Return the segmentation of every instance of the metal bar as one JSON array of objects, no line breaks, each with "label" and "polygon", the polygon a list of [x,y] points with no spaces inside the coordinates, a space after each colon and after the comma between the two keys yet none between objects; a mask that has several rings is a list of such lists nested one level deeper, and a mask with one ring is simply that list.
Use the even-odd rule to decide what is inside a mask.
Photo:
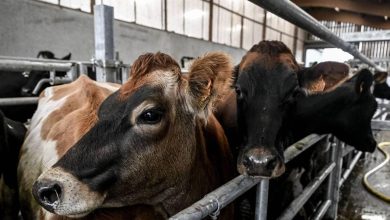
[{"label": "metal bar", "polygon": [[339,187],[341,187],[345,181],[349,176],[353,169],[357,163],[362,154],[363,153],[359,151],[352,160],[351,164],[349,166],[344,172],[342,175],[342,176],[339,183]]},{"label": "metal bar", "polygon": [[37,95],[38,95],[39,92],[44,84],[49,83],[51,85],[55,85],[69,83],[73,81],[71,79],[56,77],[53,79],[55,80],[46,78],[40,80],[35,87],[32,93],[32,94]]},{"label": "metal bar", "polygon": [[289,162],[291,160],[307,149],[312,146],[316,143],[322,139],[326,137],[326,135],[320,135],[312,134],[310,135],[305,137],[287,148],[284,152],[285,163]]},{"label": "metal bar", "polygon": [[262,179],[258,185],[257,184],[256,201],[256,205],[255,220],[266,220],[267,218],[267,212],[268,200],[269,180],[267,179]]},{"label": "metal bar", "polygon": [[342,143],[338,140],[336,140],[333,144],[332,142],[332,147],[330,151],[330,160],[336,164],[334,171],[331,174],[328,179],[327,186],[326,196],[326,200],[330,200],[333,202],[332,203],[328,210],[326,214],[326,217],[330,219],[336,219],[337,215],[338,204],[339,196],[339,184],[342,166]]},{"label": "metal bar", "polygon": [[16,97],[14,98],[0,98],[0,106],[6,106],[23,105],[37,104],[38,102],[38,97]]},{"label": "metal bar", "polygon": [[189,207],[185,209],[173,216],[168,219],[173,220],[184,220],[201,219],[206,217],[210,214],[216,211],[218,208],[221,209],[223,208],[234,200],[255,185],[260,182],[261,178],[255,178],[247,176],[240,175],[212,192],[206,195],[200,200]]},{"label": "metal bar", "polygon": [[115,66],[111,65],[114,63],[114,50],[113,27],[114,18],[113,13],[113,7],[108,6],[104,5],[94,5],[94,16],[95,54],[95,58],[97,61],[98,65],[96,69],[96,81],[105,82],[116,82]]},{"label": "metal bar", "polygon": [[343,151],[342,156],[343,157],[344,157],[349,154],[354,150],[355,150],[355,148],[351,146],[347,145],[346,145]]},{"label": "metal bar", "polygon": [[[182,219],[199,219],[203,218],[207,216],[211,213],[217,210],[218,206],[221,209],[251,188],[259,182],[262,178],[256,178],[240,175],[222,186],[213,191],[208,194],[202,199],[185,209],[170,218],[171,220]],[[285,161],[289,161],[300,153],[326,136],[326,135],[310,135],[287,148],[284,155],[285,157]]]},{"label": "metal bar", "polygon": [[0,56],[0,60],[10,60],[25,61],[38,62],[55,63],[72,63],[75,61],[71,60],[64,60],[50,59],[38,58],[24,57],[6,56]]},{"label": "metal bar", "polygon": [[322,219],[326,212],[329,208],[331,204],[331,201],[329,200],[324,201],[326,202],[322,202],[320,206],[314,214],[312,219],[314,220],[318,220]]},{"label": "metal bar", "polygon": [[293,218],[298,212],[302,207],[315,191],[321,184],[331,172],[332,172],[336,165],[336,163],[332,162],[334,163],[331,163],[325,167],[320,171],[318,176],[306,187],[298,197],[294,199],[281,215],[278,219],[279,220],[289,220]]},{"label": "metal bar", "polygon": [[342,49],[357,58],[371,66],[380,71],[385,71],[383,68],[377,65],[371,60],[366,56],[361,53],[352,45],[344,41],[333,33],[327,28],[303,10],[296,5],[290,1],[286,0],[250,0],[250,1],[267,10],[292,23],[304,29],[312,34],[337,47]]},{"label": "metal bar", "polygon": [[38,61],[18,60],[4,59],[0,59],[0,68],[1,70],[10,71],[27,71],[31,70],[48,71],[56,70],[57,71],[69,71],[72,67],[73,64],[69,62],[65,63],[59,62],[50,62],[44,61],[46,62]]},{"label": "metal bar", "polygon": [[371,122],[371,126],[372,130],[379,131],[390,131],[390,121],[373,120]]}]

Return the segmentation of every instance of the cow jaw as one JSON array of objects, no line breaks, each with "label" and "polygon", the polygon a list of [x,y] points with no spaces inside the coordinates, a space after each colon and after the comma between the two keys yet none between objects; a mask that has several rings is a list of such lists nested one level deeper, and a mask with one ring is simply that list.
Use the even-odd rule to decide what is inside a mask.
[{"label": "cow jaw", "polygon": [[101,206],[106,196],[97,192],[92,191],[89,187],[80,181],[71,174],[59,167],[55,167],[42,174],[34,184],[32,191],[34,197],[38,202],[42,206],[49,211],[59,215],[75,218],[82,217],[88,214]]}]

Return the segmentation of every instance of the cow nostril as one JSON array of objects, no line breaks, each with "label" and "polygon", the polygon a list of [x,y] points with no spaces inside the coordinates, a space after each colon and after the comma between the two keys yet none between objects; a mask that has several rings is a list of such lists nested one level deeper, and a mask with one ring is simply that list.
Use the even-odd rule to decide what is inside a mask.
[{"label": "cow nostril", "polygon": [[61,194],[62,191],[60,186],[58,184],[54,184],[52,185],[47,187],[43,187],[38,190],[38,194],[40,201],[46,205],[51,206],[55,206],[59,203]]},{"label": "cow nostril", "polygon": [[242,164],[246,167],[247,167],[251,166],[252,162],[250,158],[248,156],[244,156],[242,160]]},{"label": "cow nostril", "polygon": [[268,170],[272,170],[277,166],[277,162],[278,162],[276,157],[271,157],[270,159],[269,157],[267,164],[266,162],[266,167]]}]

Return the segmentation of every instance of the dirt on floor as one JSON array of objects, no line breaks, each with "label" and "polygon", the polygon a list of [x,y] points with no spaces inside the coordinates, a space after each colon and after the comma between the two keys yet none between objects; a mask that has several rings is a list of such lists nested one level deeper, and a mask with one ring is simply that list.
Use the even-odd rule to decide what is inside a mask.
[{"label": "dirt on floor", "polygon": [[[382,162],[385,159],[383,154],[377,149],[373,154],[367,153],[360,159],[351,174],[342,187],[340,196],[338,212],[338,220],[390,220],[390,203],[379,199],[367,191],[363,184],[363,178],[364,174],[372,169]],[[390,162],[368,178],[370,184],[377,190],[390,197]],[[390,142],[390,132],[381,132],[375,135],[378,143],[383,142]],[[386,146],[384,149],[390,153],[390,146]]]}]

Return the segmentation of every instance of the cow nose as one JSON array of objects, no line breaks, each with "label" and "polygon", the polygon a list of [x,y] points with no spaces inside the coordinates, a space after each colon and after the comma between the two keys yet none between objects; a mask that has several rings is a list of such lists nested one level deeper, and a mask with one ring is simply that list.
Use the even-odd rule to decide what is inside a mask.
[{"label": "cow nose", "polygon": [[281,159],[276,152],[272,152],[264,148],[252,148],[245,151],[239,159],[238,162],[238,169],[241,174],[247,174],[253,176],[257,176],[269,178],[280,176],[284,171],[284,165]]},{"label": "cow nose", "polygon": [[40,181],[36,181],[33,186],[32,191],[34,197],[40,205],[44,207],[47,210],[51,212],[59,205],[61,198],[62,189],[61,185],[57,182],[47,181],[42,180]]}]

